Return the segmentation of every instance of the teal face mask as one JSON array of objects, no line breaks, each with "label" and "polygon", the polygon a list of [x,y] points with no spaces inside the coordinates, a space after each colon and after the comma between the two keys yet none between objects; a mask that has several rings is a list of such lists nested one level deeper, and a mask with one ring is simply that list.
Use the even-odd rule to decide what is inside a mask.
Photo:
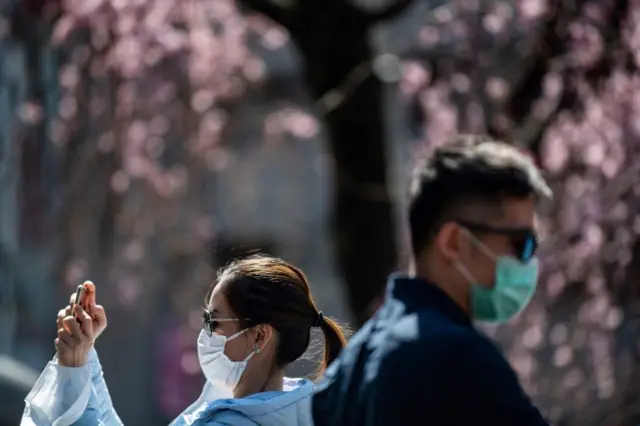
[{"label": "teal face mask", "polygon": [[537,286],[539,271],[539,260],[534,257],[525,263],[511,256],[497,256],[471,234],[470,237],[478,247],[496,262],[495,285],[491,288],[478,284],[466,267],[459,263],[455,266],[471,285],[471,316],[473,320],[485,322],[502,323],[506,322],[522,311],[528,305],[534,294]]}]

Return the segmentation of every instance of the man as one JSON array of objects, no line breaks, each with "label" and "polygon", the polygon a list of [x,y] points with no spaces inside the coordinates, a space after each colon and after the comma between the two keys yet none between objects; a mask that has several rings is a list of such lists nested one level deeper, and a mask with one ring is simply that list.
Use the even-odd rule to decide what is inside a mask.
[{"label": "man", "polygon": [[534,226],[534,209],[537,198],[550,196],[551,192],[533,163],[526,155],[505,144],[474,136],[462,136],[452,143],[438,149],[418,168],[412,184],[409,217],[414,263],[411,276],[391,276],[384,303],[373,318],[354,336],[337,361],[330,367],[313,400],[315,426],[390,425],[466,426],[470,425],[513,426],[543,426],[547,423],[522,390],[515,374],[502,354],[487,338],[473,327],[473,321],[504,323],[521,311],[529,303],[537,284],[538,262],[535,256],[537,241]]}]

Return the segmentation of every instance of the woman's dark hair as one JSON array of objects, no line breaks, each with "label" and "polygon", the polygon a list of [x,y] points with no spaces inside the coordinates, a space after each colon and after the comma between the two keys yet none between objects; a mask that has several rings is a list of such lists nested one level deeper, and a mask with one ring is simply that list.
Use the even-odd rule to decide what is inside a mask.
[{"label": "woman's dark hair", "polygon": [[208,303],[215,286],[220,285],[230,306],[237,318],[251,320],[241,320],[242,328],[263,324],[271,325],[279,334],[279,346],[277,350],[276,361],[279,367],[283,367],[300,358],[306,351],[310,343],[310,329],[315,326],[321,327],[324,337],[324,354],[322,364],[317,376],[321,375],[329,364],[335,359],[346,344],[346,339],[343,332],[336,322],[321,314],[315,304],[310,291],[307,278],[300,269],[278,258],[262,255],[255,255],[234,261],[219,271],[216,282],[208,292],[206,298]]}]

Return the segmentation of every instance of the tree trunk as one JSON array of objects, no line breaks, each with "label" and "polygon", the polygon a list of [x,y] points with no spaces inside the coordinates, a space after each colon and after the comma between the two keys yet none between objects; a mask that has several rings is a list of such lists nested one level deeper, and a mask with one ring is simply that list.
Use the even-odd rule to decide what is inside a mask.
[{"label": "tree trunk", "polygon": [[[383,84],[373,76],[369,76],[353,93],[347,94],[344,102],[324,117],[328,132],[328,143],[334,162],[332,229],[336,246],[338,267],[345,280],[350,306],[359,327],[368,319],[370,305],[382,292],[388,275],[396,265],[396,242],[392,203],[387,186],[387,168],[386,131],[383,112]],[[350,72],[361,64],[370,62],[373,55],[367,43],[368,32],[363,27],[360,33],[336,41],[339,45],[327,46],[326,41],[298,39],[305,62],[305,79],[314,97],[319,98],[340,84]],[[339,18],[335,17],[333,23],[340,27]],[[336,27],[334,33],[340,33]],[[315,45],[316,41],[324,45]]]},{"label": "tree trunk", "polygon": [[388,274],[397,266],[396,233],[393,206],[387,182],[387,135],[383,111],[383,85],[370,71],[375,55],[369,43],[370,28],[377,22],[395,17],[411,4],[411,0],[400,0],[383,10],[376,12],[365,12],[342,0],[331,0],[317,4],[308,2],[286,10],[267,0],[243,0],[246,5],[281,24],[289,30],[303,58],[304,78],[313,97],[329,105],[320,105],[320,112],[327,126],[329,149],[334,161],[332,229],[336,247],[338,267],[345,281],[349,303],[358,327],[367,320],[383,291]]}]

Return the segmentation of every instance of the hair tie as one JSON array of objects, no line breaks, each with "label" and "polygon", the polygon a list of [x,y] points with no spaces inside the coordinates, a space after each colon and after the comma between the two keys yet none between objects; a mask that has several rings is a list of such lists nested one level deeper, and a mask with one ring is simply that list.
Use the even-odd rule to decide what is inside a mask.
[{"label": "hair tie", "polygon": [[312,327],[320,327],[321,325],[324,321],[324,315],[322,311],[319,311],[317,315],[316,319]]}]

